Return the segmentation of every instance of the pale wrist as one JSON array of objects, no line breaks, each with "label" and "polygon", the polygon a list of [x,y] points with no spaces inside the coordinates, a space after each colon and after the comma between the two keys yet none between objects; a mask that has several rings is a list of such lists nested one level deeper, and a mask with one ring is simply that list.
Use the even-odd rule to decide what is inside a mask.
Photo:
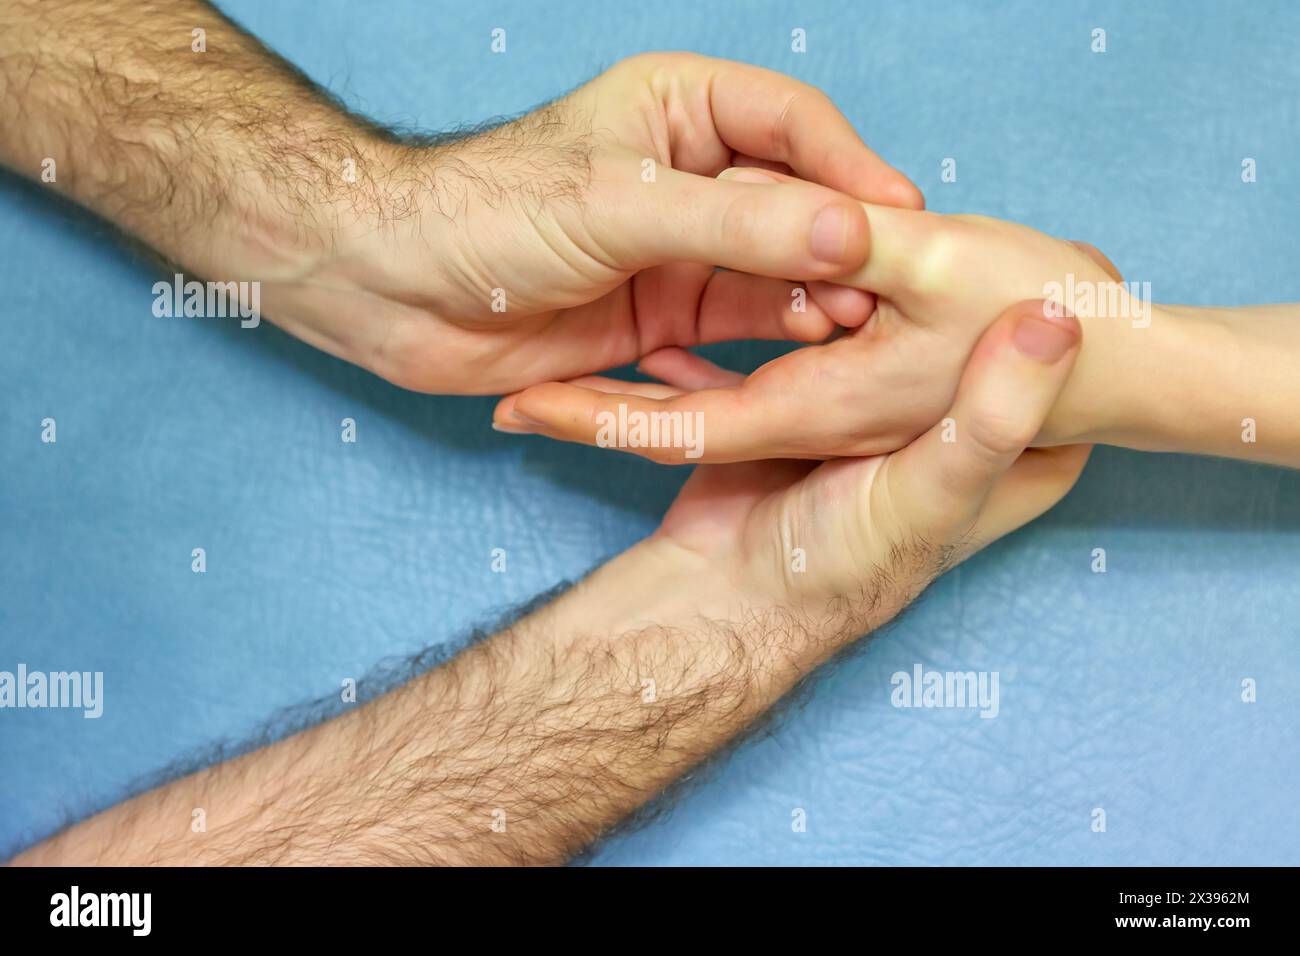
[{"label": "pale wrist", "polygon": [[1205,362],[1224,344],[1216,340],[1220,330],[1189,318],[1180,308],[1151,304],[1141,318],[1096,318],[1084,323],[1084,345],[1076,367],[1043,429],[1038,444],[1104,443],[1146,450],[1172,450],[1186,426],[1186,420],[1201,401]]}]

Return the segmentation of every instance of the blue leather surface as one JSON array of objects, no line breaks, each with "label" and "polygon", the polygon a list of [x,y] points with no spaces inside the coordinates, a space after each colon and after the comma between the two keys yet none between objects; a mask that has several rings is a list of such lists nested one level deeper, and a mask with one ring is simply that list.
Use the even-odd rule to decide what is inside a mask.
[{"label": "blue leather surface", "polygon": [[[153,318],[151,270],[100,226],[29,185],[0,179],[0,666],[105,671],[104,717],[53,710],[0,710],[0,855],[33,842],[63,822],[116,801],[131,781],[217,738],[243,736],[280,707],[331,692],[385,658],[456,638],[500,609],[588,568],[649,531],[685,475],[620,456],[489,432],[490,400],[423,397],[402,392],[263,326],[250,334],[218,321]],[[599,849],[596,863],[1208,864],[1300,862],[1300,583],[1300,475],[1264,467],[1102,450],[1063,507],[950,574],[899,625],[822,680],[805,706],[695,786],[667,817]],[[635,51],[683,47],[789,71],[826,89],[880,153],[912,175],[936,210],[983,212],[1096,243],[1159,300],[1227,304],[1300,299],[1300,6],[1290,3],[874,4],[858,13],[845,4],[346,3],[341,0],[240,0],[226,8],[315,78],[378,118],[437,129],[530,108]],[[999,672],[1000,716],[891,707],[891,674],[924,668]],[[732,365],[754,365],[768,350],[741,345],[712,350]],[[488,33],[508,28],[508,54],[490,55]],[[509,550],[508,574],[490,573],[492,548]],[[808,30],[808,53],[789,52],[791,28]],[[40,421],[57,418],[58,444],[40,443]],[[341,418],[358,421],[357,444],[339,442]],[[943,158],[958,159],[958,183],[939,182]],[[1240,182],[1242,158],[1258,160],[1258,183]],[[1090,30],[1107,29],[1108,53],[1091,53]],[[207,549],[208,573],[190,572],[193,547]],[[1258,703],[1240,701],[1242,678],[1258,681]],[[1091,573],[1092,550],[1107,549],[1108,573]],[[1090,829],[1096,807],[1107,811],[1106,833]],[[806,832],[793,832],[794,810],[806,811]]]}]

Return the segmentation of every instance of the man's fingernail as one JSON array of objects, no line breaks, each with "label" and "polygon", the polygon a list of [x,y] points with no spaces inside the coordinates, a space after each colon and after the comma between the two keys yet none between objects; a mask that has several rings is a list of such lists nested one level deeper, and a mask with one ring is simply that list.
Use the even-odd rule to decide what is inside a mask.
[{"label": "man's fingernail", "polygon": [[531,430],[524,428],[519,428],[497,423],[495,421],[491,423],[492,429],[499,432],[510,434],[532,434]]},{"label": "man's fingernail", "polygon": [[840,263],[845,259],[847,240],[847,219],[843,207],[836,205],[826,207],[819,212],[813,224],[811,235],[811,248],[814,256],[820,260],[830,263]]},{"label": "man's fingernail", "polygon": [[1037,312],[1031,311],[1023,315],[1014,331],[1013,338],[1017,348],[1025,355],[1049,363],[1055,362],[1068,352],[1079,340],[1080,330],[1077,319],[1062,310],[1045,309]]}]

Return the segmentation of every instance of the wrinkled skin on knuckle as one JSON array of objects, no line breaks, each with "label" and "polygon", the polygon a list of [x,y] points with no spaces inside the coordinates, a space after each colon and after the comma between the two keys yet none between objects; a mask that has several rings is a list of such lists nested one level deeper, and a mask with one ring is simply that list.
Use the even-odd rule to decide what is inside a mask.
[{"label": "wrinkled skin on knuckle", "polygon": [[653,82],[664,63],[664,55],[656,52],[643,52],[626,57],[615,64],[599,77],[596,82],[608,81],[619,82]]},{"label": "wrinkled skin on knuckle", "polygon": [[[605,75],[628,87],[638,85],[649,91],[658,103],[679,100],[690,87],[698,85],[692,82],[698,77],[698,69],[707,58],[695,54],[680,52],[649,52],[635,55],[620,62]],[[708,82],[698,83],[699,90],[707,95]],[[619,103],[619,109],[625,108],[627,103]]]},{"label": "wrinkled skin on knuckle", "polygon": [[804,83],[800,83],[787,94],[780,108],[777,121],[772,128],[772,137],[771,148],[773,156],[782,156],[792,154],[794,145],[791,139],[790,120],[799,110],[835,108],[832,99],[820,88]]},{"label": "wrinkled skin on knuckle", "polygon": [[721,218],[718,226],[722,240],[744,250],[760,248],[765,236],[764,210],[758,196],[750,194],[738,196],[729,203]]},{"label": "wrinkled skin on knuckle", "polygon": [[[998,462],[1021,451],[1033,441],[1038,431],[1037,423],[1011,413],[995,412],[983,412],[966,423],[966,437],[971,446],[970,451],[988,461]],[[958,442],[962,438],[959,431]]]}]

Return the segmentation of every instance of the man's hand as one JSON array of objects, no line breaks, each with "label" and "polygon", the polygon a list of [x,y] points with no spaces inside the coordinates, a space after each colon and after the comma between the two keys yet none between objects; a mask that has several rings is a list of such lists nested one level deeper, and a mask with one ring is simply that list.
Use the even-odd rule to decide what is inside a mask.
[{"label": "man's hand", "polygon": [[[397,383],[419,390],[498,394],[541,381],[609,368],[659,349],[741,338],[818,341],[869,308],[870,297],[811,282],[806,311],[795,311],[797,281],[833,279],[861,267],[869,247],[863,209],[842,193],[918,209],[923,201],[914,186],[870,151],[823,93],[787,77],[751,66],[684,54],[650,54],[631,58],[567,96],[500,128],[445,146],[423,149],[377,146],[371,171],[392,210],[379,229],[365,216],[343,229],[339,251],[310,280],[269,291],[271,317],[307,338],[334,329],[348,354]],[[713,178],[736,162],[768,164],[807,178],[777,189]]]},{"label": "man's hand", "polygon": [[[1057,397],[1078,352],[1079,324],[1068,316],[1045,318],[1041,301],[1014,306],[985,334],[972,356],[948,416],[955,427],[936,427],[891,456],[823,463],[781,461],[705,466],[693,475],[656,535],[615,559],[551,605],[412,682],[337,719],[135,798],[70,829],[19,857],[21,863],[294,863],[560,863],[730,741],[816,667],[863,634],[885,624],[946,568],[1049,508],[1072,486],[1087,456],[1086,447],[1023,451]],[[194,806],[207,808],[207,832],[190,831]]]},{"label": "man's hand", "polygon": [[[6,0],[0,4],[0,162],[36,179],[54,161],[53,187],[95,210],[205,280],[259,280],[264,315],[306,341],[410,388],[433,392],[495,394],[617,366],[659,348],[738,338],[817,340],[866,314],[870,298],[819,283],[859,269],[869,250],[866,216],[851,198],[918,209],[923,202],[914,185],[869,150],[824,94],[786,76],[749,66],[682,53],[634,56],[576,91],[511,123],[457,141],[401,139],[341,110],[306,78],[200,0],[143,8],[133,0]],[[737,163],[802,177],[780,189],[714,178]],[[792,280],[811,280],[809,309],[795,312]]]},{"label": "man's hand", "polygon": [[765,594],[810,619],[833,623],[838,614],[843,635],[871,630],[890,619],[944,570],[1050,508],[1072,487],[1087,459],[1089,445],[1024,450],[1041,427],[1075,363],[1081,334],[1077,318],[1032,299],[1007,308],[981,337],[961,377],[954,402],[941,422],[892,455],[824,461],[767,461],[705,466],[693,473],[658,534],[686,549],[749,592],[757,605]]},{"label": "man's hand", "polygon": [[[493,419],[498,426],[596,445],[603,413],[617,415],[621,404],[628,414],[676,413],[703,416],[702,462],[730,462],[768,458],[822,458],[880,454],[900,447],[934,424],[949,406],[959,377],[975,343],[994,318],[1012,303],[1033,298],[1063,299],[1071,290],[1088,288],[1102,299],[1064,303],[1088,326],[1080,364],[1061,404],[1048,418],[1038,444],[1088,440],[1089,414],[1116,398],[1113,376],[1123,341],[1140,347],[1153,333],[1124,317],[1103,316],[1108,293],[1121,278],[1114,266],[1092,246],[1059,240],[1016,223],[870,206],[872,252],[866,266],[842,281],[876,295],[875,309],[835,341],[788,352],[747,376],[724,370],[682,349],[668,348],[646,357],[639,367],[666,384],[631,383],[598,376],[536,386],[500,401]],[[626,449],[664,462],[685,463],[685,449],[663,445]],[[1125,293],[1122,300],[1133,309],[1150,304],[1134,302]],[[772,176],[747,170],[729,176]],[[1054,283],[1061,297],[1048,294]]]}]

